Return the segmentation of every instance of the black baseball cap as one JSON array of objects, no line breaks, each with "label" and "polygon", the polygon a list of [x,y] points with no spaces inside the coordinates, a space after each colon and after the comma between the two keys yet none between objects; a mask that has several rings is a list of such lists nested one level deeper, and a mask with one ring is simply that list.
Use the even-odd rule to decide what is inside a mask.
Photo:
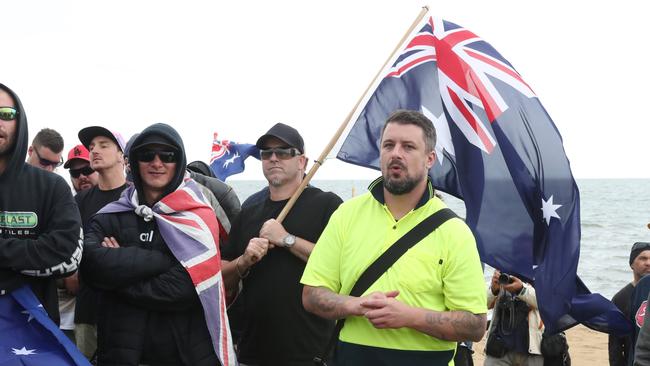
[{"label": "black baseball cap", "polygon": [[302,137],[296,129],[285,124],[281,123],[276,123],[269,131],[258,139],[255,146],[261,149],[265,147],[265,143],[269,138],[274,137],[284,142],[290,146],[298,149],[302,155],[304,152],[304,141]]},{"label": "black baseball cap", "polygon": [[130,147],[130,151],[136,151],[141,148],[145,146],[154,144],[166,146],[178,151],[179,150],[178,146],[174,145],[173,141],[166,137],[159,134],[154,133],[144,137],[137,146]]}]

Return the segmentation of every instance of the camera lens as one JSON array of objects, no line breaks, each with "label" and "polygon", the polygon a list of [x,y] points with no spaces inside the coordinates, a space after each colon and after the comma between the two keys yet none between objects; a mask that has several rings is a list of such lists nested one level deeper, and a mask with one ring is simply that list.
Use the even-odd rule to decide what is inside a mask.
[{"label": "camera lens", "polygon": [[510,281],[510,277],[509,275],[505,273],[501,273],[499,276],[498,281],[500,284],[508,284]]}]

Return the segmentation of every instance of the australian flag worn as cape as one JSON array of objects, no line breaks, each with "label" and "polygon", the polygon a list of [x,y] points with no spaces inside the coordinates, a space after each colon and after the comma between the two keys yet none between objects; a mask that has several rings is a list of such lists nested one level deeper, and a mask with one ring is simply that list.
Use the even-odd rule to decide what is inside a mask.
[{"label": "australian flag worn as cape", "polygon": [[137,191],[133,185],[124,191],[119,199],[102,208],[99,213],[133,212],[147,221],[155,219],[163,239],[175,257],[189,273],[202,305],[207,325],[216,355],[224,366],[237,366],[237,361],[226,311],[226,300],[221,268],[220,253],[218,249],[219,237],[219,226],[213,210],[207,203],[197,184],[186,174],[185,178],[178,188],[150,207],[139,204]]},{"label": "australian flag worn as cape", "polygon": [[362,109],[358,111],[337,154],[340,160],[367,167],[379,169],[379,141],[381,130],[388,115],[398,109],[419,110],[434,123],[437,132],[436,161],[429,173],[435,187],[464,200],[467,213],[466,221],[474,233],[482,260],[494,268],[520,276],[534,284],[540,311],[547,330],[553,333],[568,328],[579,322],[600,331],[622,334],[632,331],[631,325],[614,305],[599,294],[591,294],[576,274],[580,250],[580,214],[579,193],[563,148],[562,139],[552,120],[533,91],[507,60],[485,41],[467,29],[442,19],[427,17],[407,41],[401,53],[385,72]]}]

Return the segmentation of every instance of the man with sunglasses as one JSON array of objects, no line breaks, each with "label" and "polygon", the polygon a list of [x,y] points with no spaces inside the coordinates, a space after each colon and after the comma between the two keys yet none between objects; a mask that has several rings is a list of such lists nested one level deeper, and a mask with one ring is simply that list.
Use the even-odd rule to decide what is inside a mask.
[{"label": "man with sunglasses", "polygon": [[223,247],[224,279],[231,290],[236,289],[241,279],[244,288],[230,311],[233,334],[239,337],[239,362],[248,365],[313,365],[312,358],[324,347],[334,323],[306,312],[301,303],[302,286],[299,281],[306,262],[329,218],[342,201],[337,195],[309,185],[298,199],[286,218],[281,224],[275,220],[303,179],[307,163],[303,139],[296,129],[279,122],[257,140],[256,146],[260,149],[264,175],[269,185],[246,200],[233,224],[228,244]]},{"label": "man with sunglasses", "polygon": [[5,295],[25,285],[29,286],[54,322],[58,324],[59,316],[57,290],[54,278],[67,276],[75,272],[81,259],[82,249],[80,235],[81,220],[68,185],[63,178],[27,164],[25,160],[29,144],[27,119],[22,104],[14,92],[4,85],[0,83],[0,296]]},{"label": "man with sunglasses", "polygon": [[28,149],[28,157],[27,161],[29,164],[51,172],[63,164],[62,157],[62,152],[64,145],[63,137],[56,131],[48,128],[44,128],[37,133],[33,140],[31,145]]},{"label": "man with sunglasses", "polygon": [[[229,335],[227,318],[221,318],[221,328],[214,327],[214,320],[220,318],[219,295],[223,289],[219,273],[213,273],[219,266],[211,266],[212,260],[218,260],[219,226],[213,211],[199,186],[186,173],[186,161],[183,142],[180,136],[171,126],[159,123],[148,127],[134,140],[129,156],[133,177],[133,186],[129,187],[119,200],[103,208],[91,221],[86,237],[82,275],[101,293],[98,316],[98,361],[100,365],[166,365],[209,366],[220,365],[214,347],[225,346],[222,362],[232,365],[235,355]],[[225,307],[225,298],[221,304]]]},{"label": "man with sunglasses", "polygon": [[[71,149],[68,154],[68,159],[64,165],[64,169],[69,169],[70,177],[71,182],[76,193],[82,190],[90,188],[97,184],[98,174],[90,168],[89,159],[89,152],[83,145],[79,144]],[[57,281],[59,301],[59,310],[61,314],[61,323],[60,327],[66,335],[76,343],[74,332],[75,326],[74,321],[76,298],[79,288],[79,282],[77,272],[73,275]]]},{"label": "man with sunglasses", "polygon": [[[78,137],[82,144],[89,152],[90,168],[98,174],[97,185],[81,191],[75,197],[80,212],[85,233],[87,233],[90,219],[103,207],[109,203],[117,200],[127,185],[124,168],[124,140],[120,133],[113,131],[101,126],[91,126],[79,130]],[[75,312],[75,333],[77,345],[84,355],[90,359],[93,355],[97,347],[96,328],[96,313],[97,301],[95,292],[84,284],[83,276],[81,277]]]},{"label": "man with sunglasses", "polygon": [[[650,273],[650,243],[646,242],[637,242],[632,245],[629,257],[629,265],[632,271],[633,276],[633,280],[616,293],[612,299],[612,301],[627,318],[634,319],[633,308],[632,302],[634,293],[640,280],[646,275]],[[609,361],[611,366],[627,366],[630,355],[634,353],[632,348],[633,342],[632,335],[620,337],[613,335],[609,335],[608,339],[609,353]],[[648,296],[642,296],[643,300]]]},{"label": "man with sunglasses", "polygon": [[90,158],[89,151],[81,143],[71,149],[68,154],[68,158],[64,165],[64,168],[69,170],[70,178],[74,189],[76,193],[89,188],[96,186],[100,175],[90,167]]}]

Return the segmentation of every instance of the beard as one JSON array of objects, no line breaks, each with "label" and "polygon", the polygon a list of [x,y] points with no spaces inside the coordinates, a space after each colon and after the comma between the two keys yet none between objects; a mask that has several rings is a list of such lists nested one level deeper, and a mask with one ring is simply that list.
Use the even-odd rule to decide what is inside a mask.
[{"label": "beard", "polygon": [[4,156],[9,155],[13,152],[14,142],[14,137],[6,135],[1,136],[5,139],[5,142],[0,144],[0,156]]},{"label": "beard", "polygon": [[412,191],[418,184],[423,178],[423,175],[413,177],[409,175],[405,165],[399,161],[395,161],[388,164],[388,171],[391,166],[397,165],[402,169],[405,174],[403,178],[393,178],[389,172],[387,171],[383,173],[383,185],[385,189],[389,192],[394,195],[401,195],[406,194]]}]

